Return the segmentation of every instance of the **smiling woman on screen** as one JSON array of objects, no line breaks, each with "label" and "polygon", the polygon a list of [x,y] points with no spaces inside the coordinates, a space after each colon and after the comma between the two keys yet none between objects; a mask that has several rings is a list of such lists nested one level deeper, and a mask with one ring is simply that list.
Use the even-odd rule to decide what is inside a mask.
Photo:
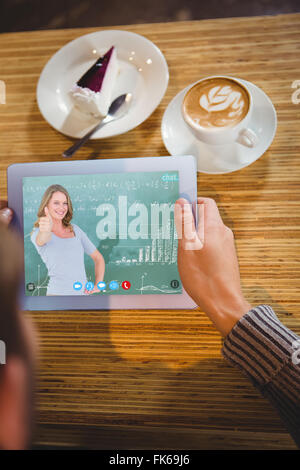
[{"label": "smiling woman on screen", "polygon": [[[48,274],[50,278],[47,289],[47,295],[75,295],[92,294],[99,291],[97,284],[104,279],[105,263],[103,257],[86,235],[77,225],[71,223],[73,212],[72,202],[66,189],[60,185],[54,184],[47,188],[43,196],[37,215],[38,219],[34,224],[34,228],[31,234],[31,239],[48,270]],[[86,287],[87,280],[84,262],[84,253],[87,253],[93,260],[95,264],[95,285],[93,289],[88,291]],[[77,290],[73,288],[75,281],[76,284],[81,283],[83,289]]]}]

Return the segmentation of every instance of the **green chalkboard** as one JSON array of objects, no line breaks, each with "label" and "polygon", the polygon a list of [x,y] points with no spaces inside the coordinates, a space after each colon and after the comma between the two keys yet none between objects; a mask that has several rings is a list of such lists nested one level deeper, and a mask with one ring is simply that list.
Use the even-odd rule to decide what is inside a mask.
[{"label": "green chalkboard", "polygon": [[[116,292],[106,288],[105,294],[131,295],[136,294],[181,293],[181,285],[177,267],[177,244],[173,210],[175,201],[179,196],[179,177],[177,171],[163,172],[81,175],[23,177],[24,248],[25,256],[25,295],[45,295],[49,278],[46,267],[31,241],[30,236],[44,192],[51,184],[60,184],[68,191],[73,205],[73,223],[77,224],[87,235],[104,257],[106,267],[104,280],[107,284],[112,280],[116,280],[121,284],[124,279],[132,283],[129,292],[120,287]],[[85,265],[88,280],[94,282],[94,264],[91,258],[85,254]]]}]

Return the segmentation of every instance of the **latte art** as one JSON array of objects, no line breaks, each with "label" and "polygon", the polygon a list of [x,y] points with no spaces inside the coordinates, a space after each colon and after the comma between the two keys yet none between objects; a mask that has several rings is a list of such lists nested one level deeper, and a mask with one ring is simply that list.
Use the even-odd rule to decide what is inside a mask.
[{"label": "latte art", "polygon": [[214,112],[223,110],[228,109],[231,105],[234,110],[237,110],[230,113],[233,116],[239,114],[244,106],[244,101],[243,101],[241,93],[234,90],[229,86],[222,87],[218,86],[212,88],[208,93],[208,98],[206,94],[202,95],[200,99],[200,106],[205,109],[209,112]]},{"label": "latte art", "polygon": [[194,124],[207,128],[232,127],[239,123],[247,114],[249,109],[249,97],[245,88],[237,82],[231,79],[215,77],[198,83],[188,91],[183,104],[183,112],[187,121],[193,121]]}]

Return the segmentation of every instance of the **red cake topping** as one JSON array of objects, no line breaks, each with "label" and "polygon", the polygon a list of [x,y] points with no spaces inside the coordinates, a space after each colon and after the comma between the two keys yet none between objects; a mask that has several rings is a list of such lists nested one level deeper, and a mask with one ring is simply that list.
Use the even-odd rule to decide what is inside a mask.
[{"label": "red cake topping", "polygon": [[103,80],[112,54],[114,47],[113,45],[105,54],[96,61],[94,65],[92,65],[90,69],[83,75],[77,83],[77,85],[83,88],[88,88],[95,92],[100,92],[102,87]]}]

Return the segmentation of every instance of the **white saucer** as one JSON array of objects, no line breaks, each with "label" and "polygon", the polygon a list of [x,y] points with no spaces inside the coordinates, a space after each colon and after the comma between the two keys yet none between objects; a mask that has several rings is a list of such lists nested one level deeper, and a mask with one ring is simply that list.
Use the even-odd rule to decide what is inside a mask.
[{"label": "white saucer", "polygon": [[176,95],[169,104],[163,116],[161,128],[162,136],[165,146],[170,154],[174,156],[183,155],[194,155],[197,160],[198,171],[210,174],[219,174],[231,172],[238,170],[249,165],[261,157],[271,144],[275,135],[277,123],[276,111],[271,101],[268,97],[259,87],[245,80],[238,79],[243,83],[249,87],[253,97],[253,112],[251,120],[247,127],[253,129],[259,138],[259,142],[255,148],[248,148],[236,142],[219,146],[205,144],[196,138],[192,133],[183,119],[181,112],[181,107],[184,96],[186,92],[192,85],[189,86]]},{"label": "white saucer", "polygon": [[92,136],[92,139],[104,138],[124,133],[134,128],[146,120],[159,104],[164,95],[168,85],[169,75],[167,63],[161,51],[149,40],[142,36],[131,32],[118,30],[105,30],[82,36],[70,42],[63,47],[51,58],[42,71],[37,88],[37,99],[40,110],[47,122],[57,130],[71,137],[80,138],[98,122],[94,119],[87,117],[74,107],[69,92],[71,88],[91,65],[112,46],[116,46],[120,69],[113,93],[112,99],[123,93],[132,93],[133,99],[128,113],[123,117],[106,125]]}]

